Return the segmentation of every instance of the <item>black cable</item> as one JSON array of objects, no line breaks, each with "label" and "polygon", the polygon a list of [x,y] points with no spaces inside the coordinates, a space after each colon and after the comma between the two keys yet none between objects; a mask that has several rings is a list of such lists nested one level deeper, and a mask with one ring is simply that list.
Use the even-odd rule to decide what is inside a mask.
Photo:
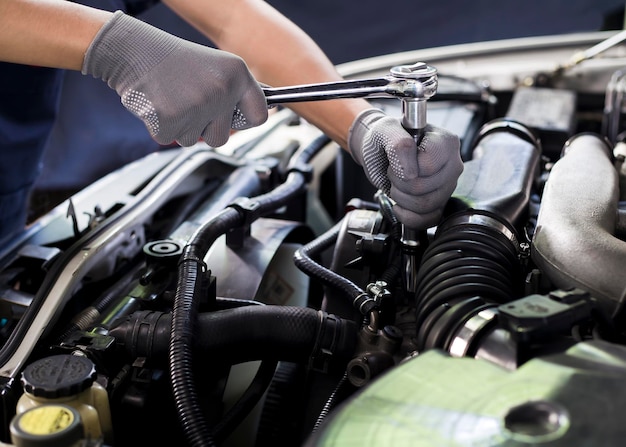
[{"label": "black cable", "polygon": [[319,414],[311,433],[315,433],[317,431],[333,409],[356,389],[349,381],[348,378],[347,373],[344,373]]}]

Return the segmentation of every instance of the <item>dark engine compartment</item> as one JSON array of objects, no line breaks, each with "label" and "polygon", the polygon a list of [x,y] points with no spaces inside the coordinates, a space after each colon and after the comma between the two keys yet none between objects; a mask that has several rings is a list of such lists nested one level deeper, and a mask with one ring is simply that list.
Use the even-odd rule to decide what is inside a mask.
[{"label": "dark engine compartment", "polygon": [[[459,134],[465,169],[440,223],[423,234],[418,247],[404,247],[390,198],[372,188],[352,160],[324,135],[286,109],[277,110],[264,126],[234,135],[228,146],[217,151],[202,144],[151,155],[107,176],[42,217],[0,255],[0,370],[2,410],[0,441],[17,445],[242,445],[539,445],[619,445],[623,432],[620,422],[626,366],[624,304],[626,252],[623,215],[624,149],[622,57],[619,46],[586,65],[548,70],[556,60],[607,36],[595,35],[573,38],[400,54],[398,60],[431,59],[439,70],[439,92],[429,103],[430,120]],[[42,433],[29,416],[40,409],[64,412],[69,421],[58,434]],[[384,59],[344,66],[347,76],[369,76],[396,62]],[[402,261],[408,250],[421,261],[415,283],[407,283]],[[398,102],[382,98],[371,103],[395,115]],[[507,66],[506,57],[515,58],[519,66]]]}]

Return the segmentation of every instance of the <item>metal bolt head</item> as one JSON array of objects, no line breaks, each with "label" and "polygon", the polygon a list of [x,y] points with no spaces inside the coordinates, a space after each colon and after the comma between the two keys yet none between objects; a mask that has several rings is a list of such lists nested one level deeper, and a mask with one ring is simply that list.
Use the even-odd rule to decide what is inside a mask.
[{"label": "metal bolt head", "polygon": [[[437,69],[423,62],[418,62],[412,65],[398,65],[390,69],[391,84],[394,86],[396,94],[404,101],[416,101],[421,102],[434,96],[437,91]],[[411,107],[422,107],[422,105],[411,105]]]},{"label": "metal bolt head", "polygon": [[403,65],[395,66],[390,69],[390,74],[393,76],[408,79],[425,80],[432,77],[437,75],[437,71],[435,67],[430,66],[423,62],[418,62],[412,65]]}]

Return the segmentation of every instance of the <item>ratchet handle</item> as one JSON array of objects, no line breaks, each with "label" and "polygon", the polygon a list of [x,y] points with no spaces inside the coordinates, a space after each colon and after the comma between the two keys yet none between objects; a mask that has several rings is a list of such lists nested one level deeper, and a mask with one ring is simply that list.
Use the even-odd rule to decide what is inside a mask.
[{"label": "ratchet handle", "polygon": [[375,95],[384,95],[387,91],[387,87],[390,81],[388,78],[373,78],[369,79],[350,80],[324,83],[308,84],[284,87],[262,87],[269,108],[279,104],[347,98],[363,98]]}]

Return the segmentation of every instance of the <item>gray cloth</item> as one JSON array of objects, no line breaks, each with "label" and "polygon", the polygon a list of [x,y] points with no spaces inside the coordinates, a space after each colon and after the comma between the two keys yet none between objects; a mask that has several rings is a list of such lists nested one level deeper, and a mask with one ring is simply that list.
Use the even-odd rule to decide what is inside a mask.
[{"label": "gray cloth", "polygon": [[359,114],[351,127],[348,141],[349,149],[355,161],[362,166],[369,181],[395,201],[394,210],[400,222],[412,229],[422,230],[436,225],[441,217],[443,209],[455,188],[463,167],[460,152],[460,142],[457,136],[444,129],[427,125],[418,147],[413,138],[402,126],[398,119],[386,115],[379,109],[368,109]]},{"label": "gray cloth", "polygon": [[242,59],[238,56],[181,39],[118,11],[95,37],[86,54],[82,72],[103,80],[120,95],[123,105],[143,121],[153,138],[162,145],[176,142],[183,146],[191,146],[201,138],[210,146],[221,146],[228,140],[235,111],[237,111],[237,128],[242,129],[262,124],[267,118],[267,109],[264,94]]}]

